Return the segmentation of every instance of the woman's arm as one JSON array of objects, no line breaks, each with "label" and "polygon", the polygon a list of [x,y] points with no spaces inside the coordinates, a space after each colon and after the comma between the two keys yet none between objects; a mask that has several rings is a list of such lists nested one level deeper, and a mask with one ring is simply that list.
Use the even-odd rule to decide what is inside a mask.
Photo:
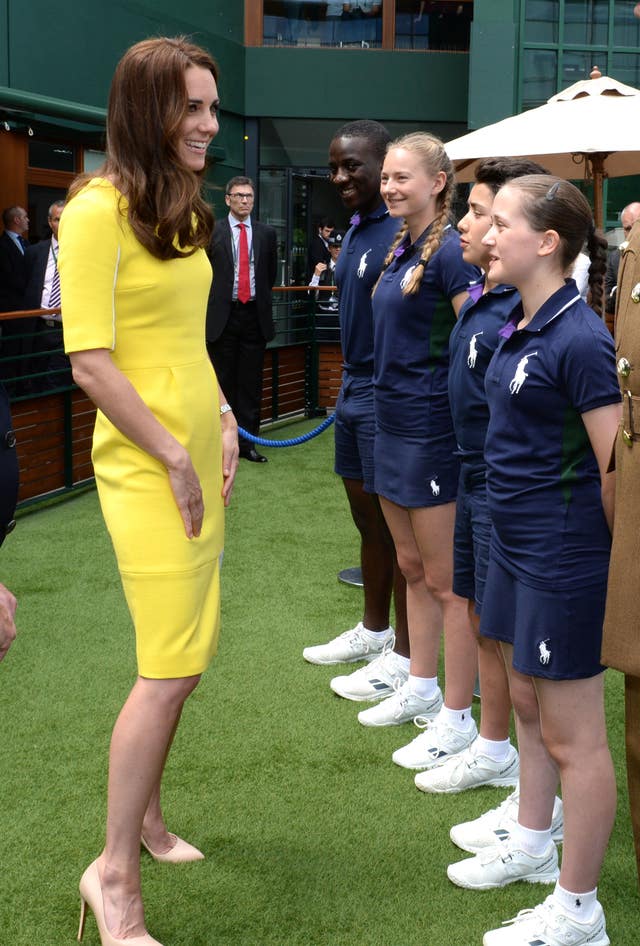
[{"label": "woman's arm", "polygon": [[[200,534],[204,510],[201,486],[187,450],[176,439],[156,418],[121,371],[115,366],[107,349],[93,349],[70,353],[74,381],[81,387],[101,411],[123,434],[166,467],[172,491],[185,527],[186,537],[191,538]],[[232,479],[233,465],[228,457],[229,471],[228,475]]]},{"label": "woman's arm", "polygon": [[601,478],[602,502],[604,511],[610,530],[613,531],[615,485],[615,471],[607,472],[610,462],[611,454],[622,413],[621,404],[612,404],[582,413],[582,419],[598,464]]},{"label": "woman's arm", "polygon": [[[232,410],[221,414],[222,452],[222,464],[223,482],[222,495],[225,506],[229,505],[239,461],[238,429],[236,420]],[[228,403],[218,383],[219,401],[220,405]]]},{"label": "woman's arm", "polygon": [[461,307],[468,297],[467,291],[463,291],[454,296],[450,300],[457,318],[459,314]]}]

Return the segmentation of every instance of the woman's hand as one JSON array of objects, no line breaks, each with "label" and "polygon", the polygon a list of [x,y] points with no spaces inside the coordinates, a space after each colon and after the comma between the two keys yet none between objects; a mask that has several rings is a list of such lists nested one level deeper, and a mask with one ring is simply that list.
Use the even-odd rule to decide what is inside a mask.
[{"label": "woman's hand", "polygon": [[222,450],[222,466],[223,482],[222,495],[225,507],[230,504],[233,486],[238,466],[239,458],[238,427],[233,413],[229,411],[221,416]]},{"label": "woman's hand", "polygon": [[183,449],[183,456],[174,464],[166,466],[172,491],[185,527],[185,533],[189,539],[200,535],[203,520],[204,510],[203,496],[200,482],[187,451]]}]

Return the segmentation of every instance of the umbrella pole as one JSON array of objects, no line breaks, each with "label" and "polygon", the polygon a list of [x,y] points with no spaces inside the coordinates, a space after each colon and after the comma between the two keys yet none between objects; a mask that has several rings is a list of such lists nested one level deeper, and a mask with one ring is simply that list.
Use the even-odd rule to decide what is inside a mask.
[{"label": "umbrella pole", "polygon": [[606,155],[602,153],[595,153],[589,156],[592,167],[594,206],[594,217],[595,225],[598,229],[603,230],[604,217],[603,204],[603,183],[605,175],[604,168],[604,159]]},{"label": "umbrella pole", "polygon": [[[604,230],[603,183],[605,175],[604,166],[605,153],[595,153],[589,156],[592,168],[593,187],[594,220],[596,228],[602,231]],[[606,321],[605,310],[605,301],[603,292],[602,302],[600,307],[596,308],[602,318]]]}]

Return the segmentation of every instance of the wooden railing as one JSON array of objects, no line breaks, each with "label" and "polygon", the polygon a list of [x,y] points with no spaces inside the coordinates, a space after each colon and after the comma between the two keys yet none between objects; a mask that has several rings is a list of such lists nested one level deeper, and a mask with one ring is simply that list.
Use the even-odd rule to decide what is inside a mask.
[{"label": "wooden railing", "polygon": [[[16,435],[20,474],[19,505],[26,505],[40,499],[74,491],[92,481],[91,444],[96,408],[82,390],[67,382],[52,390],[34,394],[23,388],[43,372],[28,373],[12,370],[9,384],[13,425]],[[316,322],[315,293],[304,286],[274,288],[274,319],[277,331],[276,339],[268,347],[265,360],[261,420],[266,424],[297,416],[313,416],[325,414],[334,408],[340,385],[342,359],[337,324],[321,324],[322,315],[318,313]],[[25,319],[59,313],[60,309],[0,313],[0,325],[7,319]],[[4,376],[7,359],[3,361],[0,347],[0,376]],[[319,287],[320,293],[334,292],[332,287]]]}]

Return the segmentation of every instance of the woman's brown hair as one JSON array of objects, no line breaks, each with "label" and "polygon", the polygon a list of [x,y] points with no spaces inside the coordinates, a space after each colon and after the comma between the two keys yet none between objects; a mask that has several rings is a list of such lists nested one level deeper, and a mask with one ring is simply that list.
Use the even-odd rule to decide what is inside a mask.
[{"label": "woman's brown hair", "polygon": [[[455,193],[455,186],[453,166],[446,152],[443,142],[434,135],[424,132],[414,132],[401,137],[388,144],[387,152],[395,148],[401,148],[416,153],[428,174],[434,176],[441,172],[445,173],[446,179],[443,189],[437,194],[436,201],[437,215],[434,220],[428,236],[423,245],[420,258],[414,269],[411,277],[403,289],[403,295],[415,294],[419,288],[428,262],[440,245],[444,231],[450,224],[451,209]],[[394,257],[394,252],[403,240],[408,230],[406,221],[394,240],[384,261],[383,272],[390,264]]]},{"label": "woman's brown hair", "polygon": [[591,208],[586,198],[577,187],[565,180],[549,175],[527,175],[509,181],[505,186],[519,192],[522,212],[530,227],[537,232],[556,231],[560,240],[560,262],[564,272],[570,271],[585,243],[591,263],[588,276],[591,295],[591,305],[598,310],[602,303],[603,283],[607,257],[607,242],[603,235],[595,229]]},{"label": "woman's brown hair", "polygon": [[[189,108],[185,77],[186,69],[194,66],[209,70],[217,82],[219,69],[207,51],[187,41],[185,37],[150,39],[137,43],[128,50],[117,65],[110,90],[107,118],[107,158],[97,175],[110,178],[126,199],[128,220],[137,239],[153,256],[164,260],[191,255],[198,248],[208,245],[213,225],[213,214],[201,195],[201,175],[185,167],[178,156],[178,133]],[[71,199],[96,173],[77,178],[70,191]]]}]

